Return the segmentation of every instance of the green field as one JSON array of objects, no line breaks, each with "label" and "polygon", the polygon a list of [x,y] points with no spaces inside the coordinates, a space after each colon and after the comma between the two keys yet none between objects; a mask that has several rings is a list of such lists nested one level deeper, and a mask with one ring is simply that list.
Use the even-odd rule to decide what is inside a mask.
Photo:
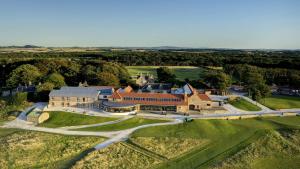
[{"label": "green field", "polygon": [[278,109],[285,109],[296,108],[300,108],[300,97],[286,96],[277,96],[273,95],[273,96],[265,98],[265,99],[260,100],[260,103],[270,108],[275,110]]},{"label": "green field", "polygon": [[88,131],[112,131],[123,130],[136,127],[141,125],[157,123],[166,122],[166,120],[152,119],[150,119],[144,118],[135,117],[115,124],[111,124],[102,126],[93,127],[83,128],[79,130]]},{"label": "green field", "polygon": [[0,129],[0,169],[13,168],[19,169],[24,168],[46,168],[51,169],[68,168],[73,165],[73,160],[78,158],[81,154],[95,146],[95,144],[99,143],[105,140],[104,138],[98,137],[65,136],[61,135],[44,133],[40,132],[36,132],[26,131],[14,129]]},{"label": "green field", "polygon": [[69,126],[83,125],[100,123],[110,121],[115,120],[118,118],[103,117],[95,116],[91,116],[79,114],[72,113],[66,112],[62,112],[55,111],[51,112],[48,112],[50,116],[50,117],[48,120],[38,126],[45,127],[53,128]]},{"label": "green field", "polygon": [[[201,75],[202,75],[209,70],[200,67],[186,66],[166,66],[169,68],[173,71],[176,76],[178,80],[184,80],[187,78],[191,80],[195,80],[200,79]],[[140,73],[146,74],[148,73],[154,75],[156,78],[157,76],[156,69],[160,67],[161,66],[127,66],[126,68],[131,76],[135,76],[139,74]]]},{"label": "green field", "polygon": [[[217,169],[221,168],[236,169],[248,168],[252,169],[261,168],[284,168],[286,165],[293,169],[299,167],[300,151],[300,125],[300,117],[273,117],[271,118],[261,118],[238,120],[195,120],[190,123],[171,126],[160,126],[142,129],[135,132],[132,136],[133,139],[138,138],[162,138],[167,137],[172,138],[209,140],[209,144],[194,149],[184,154],[166,161],[164,161],[152,168],[187,168],[213,168]],[[274,163],[276,160],[283,163]],[[143,147],[143,144],[139,145]],[[154,147],[157,145],[151,145]]]},{"label": "green field", "polygon": [[261,109],[261,108],[253,104],[242,98],[237,98],[233,100],[228,101],[230,102],[228,103],[239,109],[247,111],[260,111]]},{"label": "green field", "polygon": [[[145,168],[178,169],[184,168],[189,169],[195,168],[200,169],[204,168],[213,169],[280,169],[284,168],[297,169],[300,165],[300,117],[294,116],[288,117],[270,117],[235,120],[195,120],[191,122],[175,125],[159,126],[141,129],[132,134],[128,141],[114,144],[103,149],[87,153],[97,143],[104,141],[104,138],[91,137],[67,136],[37,132],[26,131],[15,129],[0,129],[0,168],[71,168],[76,169],[89,168],[93,169],[102,168],[112,168],[145,169]],[[143,119],[135,117],[117,124],[102,126],[106,128],[95,131],[116,130],[130,128],[147,123],[162,122],[159,120]]]}]

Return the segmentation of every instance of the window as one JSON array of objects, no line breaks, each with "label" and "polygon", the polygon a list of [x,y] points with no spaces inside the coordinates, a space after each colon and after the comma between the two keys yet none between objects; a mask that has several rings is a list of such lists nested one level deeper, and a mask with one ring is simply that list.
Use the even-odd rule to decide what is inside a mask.
[{"label": "window", "polygon": [[211,106],[211,104],[207,104],[207,106]]},{"label": "window", "polygon": [[83,102],[87,101],[86,100],[86,98],[83,98]]},{"label": "window", "polygon": [[70,99],[70,97],[67,97],[67,101],[71,100]]},{"label": "window", "polygon": [[54,102],[50,103],[53,105],[51,106],[55,106],[55,103]]},{"label": "window", "polygon": [[77,98],[77,102],[80,102],[81,100],[81,98]]}]

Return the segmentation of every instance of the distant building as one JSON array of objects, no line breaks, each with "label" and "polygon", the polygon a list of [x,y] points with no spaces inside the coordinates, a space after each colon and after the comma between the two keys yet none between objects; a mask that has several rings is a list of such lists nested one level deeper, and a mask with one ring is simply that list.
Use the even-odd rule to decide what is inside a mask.
[{"label": "distant building", "polygon": [[140,92],[156,93],[169,93],[171,92],[172,84],[164,83],[147,83],[147,84],[143,86],[140,90],[142,91]]},{"label": "distant building", "polygon": [[146,85],[148,83],[154,83],[154,79],[153,75],[149,74],[143,75],[145,74],[140,73],[138,76],[134,76],[132,77],[135,81],[136,84],[141,87]]}]

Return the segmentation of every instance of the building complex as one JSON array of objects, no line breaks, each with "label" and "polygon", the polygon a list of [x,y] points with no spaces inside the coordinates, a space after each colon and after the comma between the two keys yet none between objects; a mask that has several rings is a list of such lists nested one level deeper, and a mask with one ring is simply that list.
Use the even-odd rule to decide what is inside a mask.
[{"label": "building complex", "polygon": [[184,87],[176,89],[166,92],[150,92],[134,91],[130,86],[116,90],[112,87],[106,86],[80,87],[63,87],[60,89],[51,91],[49,95],[49,107],[69,107],[90,108],[94,108],[103,110],[110,113],[128,113],[130,114],[142,111],[161,111],[172,112],[187,113],[191,111],[199,111],[205,109],[210,109],[212,106],[212,102],[208,96],[204,93],[200,93],[190,85],[187,83]]}]

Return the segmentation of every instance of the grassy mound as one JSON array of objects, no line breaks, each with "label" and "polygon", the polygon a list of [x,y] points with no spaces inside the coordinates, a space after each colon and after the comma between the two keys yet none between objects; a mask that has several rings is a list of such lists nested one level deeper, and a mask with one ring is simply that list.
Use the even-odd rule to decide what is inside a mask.
[{"label": "grassy mound", "polygon": [[150,119],[144,118],[135,117],[115,124],[104,125],[104,126],[91,127],[79,129],[79,130],[86,131],[114,131],[123,130],[136,127],[142,125],[148,124],[159,123],[166,122],[166,120],[152,119]]},{"label": "grassy mound", "polygon": [[300,166],[300,144],[296,144],[300,142],[300,133],[298,129],[295,133],[291,134],[290,132],[284,131],[284,133],[289,135],[289,137],[292,137],[296,140],[292,140],[289,138],[284,138],[279,132],[273,131],[269,131],[263,136],[257,140],[235,154],[231,157],[216,165],[213,169],[255,169],[259,168],[270,169],[279,169],[284,168],[295,169]]},{"label": "grassy mound", "polygon": [[91,148],[96,144],[105,140],[103,138],[95,137],[89,137],[67,136],[58,135],[38,132],[23,131],[12,129],[0,129],[0,168],[64,168],[67,166],[70,161],[84,151]]},{"label": "grassy mound", "polygon": [[130,168],[135,169],[141,169],[148,168],[159,162],[160,161],[156,159],[146,155],[142,153],[120,143],[118,143],[110,146],[98,151],[95,151],[91,153],[81,160],[76,163],[72,168],[73,169],[93,169],[100,168],[121,169],[126,169]]},{"label": "grassy mound", "polygon": [[41,124],[39,126],[52,128],[68,126],[84,125],[91,124],[101,123],[109,121],[116,120],[117,118],[93,116],[78,114],[67,112],[54,111],[52,112],[48,112],[50,116],[48,120]]},{"label": "grassy mound", "polygon": [[148,150],[152,152],[154,152],[169,159],[183,154],[195,148],[204,147],[209,142],[208,140],[196,139],[187,139],[175,138],[167,137],[163,138],[149,137],[140,137],[136,138],[132,138],[131,140],[136,144],[147,149]]},{"label": "grassy mound", "polygon": [[285,109],[296,108],[300,108],[300,97],[288,96],[273,96],[260,100],[260,103],[263,104],[268,107],[275,110],[276,109]]},{"label": "grassy mound", "polygon": [[247,111],[260,111],[261,109],[261,108],[253,104],[242,98],[237,98],[228,102],[230,103],[230,104],[239,109]]},{"label": "grassy mound", "polygon": [[[210,140],[208,145],[193,148],[192,150],[169,160],[161,163],[153,168],[164,168],[162,169],[171,168],[210,168],[216,164],[219,164],[225,160],[233,156],[239,152],[247,148],[248,146],[267,135],[266,131],[270,131],[274,132],[292,128],[298,128],[296,124],[300,124],[300,117],[282,117],[274,117],[270,118],[261,118],[237,120],[195,120],[190,123],[168,126],[159,126],[138,130],[132,135],[133,139],[140,137],[153,137],[160,138],[171,137],[183,139],[190,139],[188,138]],[[293,151],[292,155],[296,156],[300,155],[297,151]],[[282,160],[288,160],[290,159],[281,157]],[[156,147],[153,143],[152,147]],[[290,124],[289,121],[293,121]]]}]

